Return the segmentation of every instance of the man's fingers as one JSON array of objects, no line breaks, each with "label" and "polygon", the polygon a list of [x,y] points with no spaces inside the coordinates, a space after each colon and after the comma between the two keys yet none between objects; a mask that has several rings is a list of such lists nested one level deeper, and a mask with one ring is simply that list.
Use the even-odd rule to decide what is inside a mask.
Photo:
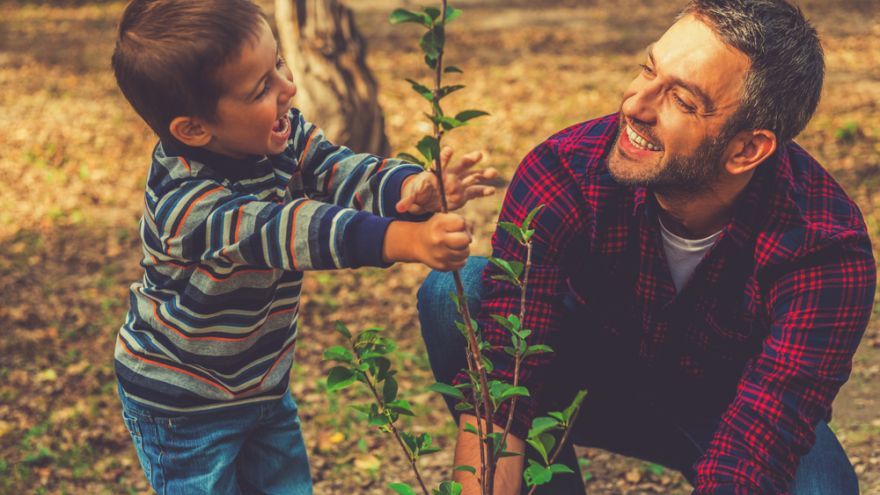
[{"label": "man's fingers", "polygon": [[447,234],[442,241],[444,245],[451,250],[456,251],[466,251],[471,241],[471,237],[467,231],[457,232]]}]

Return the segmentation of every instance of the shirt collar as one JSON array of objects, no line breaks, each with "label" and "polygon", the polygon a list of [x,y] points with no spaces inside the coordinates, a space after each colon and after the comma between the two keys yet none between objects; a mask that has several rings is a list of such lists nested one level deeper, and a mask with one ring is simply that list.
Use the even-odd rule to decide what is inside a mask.
[{"label": "shirt collar", "polygon": [[268,161],[266,156],[251,155],[241,158],[235,158],[208,150],[202,147],[193,147],[184,144],[175,139],[161,139],[162,148],[167,156],[181,156],[192,162],[198,162],[211,172],[222,178],[234,181],[258,177],[265,174],[266,170],[264,166]]}]

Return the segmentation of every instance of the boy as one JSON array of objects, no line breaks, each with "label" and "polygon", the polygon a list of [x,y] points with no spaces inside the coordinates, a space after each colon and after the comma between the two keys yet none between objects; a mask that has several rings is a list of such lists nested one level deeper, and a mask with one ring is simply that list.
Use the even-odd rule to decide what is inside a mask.
[{"label": "boy", "polygon": [[[145,211],[141,225],[144,278],[131,286],[131,307],[118,338],[115,357],[123,415],[148,480],[158,493],[311,493],[311,479],[295,406],[288,391],[303,270],[387,266],[396,261],[421,262],[440,270],[458,269],[468,257],[470,238],[462,218],[453,214],[426,215],[439,209],[435,177],[416,166],[353,152],[330,143],[289,104],[296,90],[271,31],[259,8],[248,0],[134,0],[123,13],[112,64],[120,88],[134,108],[159,136],[146,188]],[[446,168],[444,183],[453,209],[473,198],[494,193],[482,180],[493,177],[495,171],[470,172],[481,156],[473,154]],[[452,152],[443,150],[444,165]]]}]

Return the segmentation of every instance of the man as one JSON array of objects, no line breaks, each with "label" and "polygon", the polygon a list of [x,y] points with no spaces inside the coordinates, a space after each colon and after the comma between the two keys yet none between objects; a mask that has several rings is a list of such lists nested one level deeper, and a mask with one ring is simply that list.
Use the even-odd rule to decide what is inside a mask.
[{"label": "man", "polygon": [[[792,140],[805,127],[819,101],[824,69],[823,54],[815,31],[796,8],[781,0],[692,0],[671,28],[648,49],[642,70],[625,91],[619,113],[576,125],[544,141],[523,160],[511,183],[499,220],[520,223],[533,207],[546,205],[536,218],[525,327],[534,330],[529,343],[549,344],[557,352],[528,357],[520,369],[520,383],[530,388],[531,397],[519,399],[508,448],[522,453],[530,420],[545,410],[561,410],[580,387],[590,390],[571,438],[575,442],[649,460],[682,471],[699,494],[857,494],[858,484],[851,465],[828,425],[832,401],[851,371],[851,360],[869,319],[875,288],[876,266],[861,213],[825,170]],[[447,295],[453,288],[449,277],[433,272],[420,290],[419,303],[424,337],[438,381],[463,382],[463,342],[454,325],[455,310]],[[492,351],[486,352],[496,366],[491,377],[512,381],[513,360],[500,349],[511,339],[488,315],[519,313],[519,288],[490,278],[498,272],[481,259],[472,259],[462,272],[470,302]],[[496,474],[496,495],[520,493],[524,458],[504,458]],[[500,228],[493,239],[494,257],[524,261],[525,249]],[[459,433],[455,464],[479,465],[478,441],[473,434]],[[585,491],[577,476],[555,475],[553,484],[538,492],[557,495]],[[475,477],[458,471],[466,495],[480,493]],[[506,405],[495,416],[495,424],[505,424]],[[571,447],[561,457],[576,469]],[[461,430],[474,416],[460,417]]]}]

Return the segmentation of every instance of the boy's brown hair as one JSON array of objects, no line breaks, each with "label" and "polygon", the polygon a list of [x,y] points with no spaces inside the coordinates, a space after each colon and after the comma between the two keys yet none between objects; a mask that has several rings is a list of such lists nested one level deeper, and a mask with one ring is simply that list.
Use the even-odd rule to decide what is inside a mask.
[{"label": "boy's brown hair", "polygon": [[120,22],[112,63],[118,86],[135,110],[162,139],[170,138],[169,124],[175,117],[184,116],[212,119],[216,114],[217,103],[225,88],[216,76],[217,70],[239,53],[243,43],[257,34],[263,14],[259,7],[249,0],[134,0],[127,5]]}]

